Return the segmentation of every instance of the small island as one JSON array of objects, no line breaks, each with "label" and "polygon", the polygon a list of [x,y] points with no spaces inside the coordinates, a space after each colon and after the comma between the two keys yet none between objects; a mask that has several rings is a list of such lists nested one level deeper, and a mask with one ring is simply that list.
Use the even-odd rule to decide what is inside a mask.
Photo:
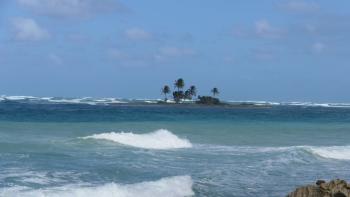
[{"label": "small island", "polygon": [[198,95],[197,87],[194,85],[190,85],[186,90],[185,82],[183,78],[178,78],[174,83],[174,88],[172,92],[169,85],[164,85],[161,89],[161,93],[164,97],[164,99],[157,102],[159,104],[168,104],[192,106],[214,106],[222,107],[245,108],[264,108],[271,107],[271,105],[267,103],[259,103],[259,104],[252,102],[229,102],[221,101],[217,96],[221,93],[217,87],[213,87],[210,91],[211,95]]},{"label": "small island", "polygon": [[217,97],[215,97],[219,95],[219,89],[215,87],[211,89],[212,96],[200,96],[199,94],[197,98],[195,98],[197,95],[197,89],[195,85],[191,85],[188,89],[184,91],[185,84],[184,79],[180,78],[174,81],[174,90],[172,93],[173,100],[169,100],[167,95],[171,93],[171,90],[169,86],[170,85],[164,85],[161,91],[161,92],[164,96],[164,102],[167,103],[177,103],[175,104],[184,103],[190,103],[208,105],[223,105]]}]

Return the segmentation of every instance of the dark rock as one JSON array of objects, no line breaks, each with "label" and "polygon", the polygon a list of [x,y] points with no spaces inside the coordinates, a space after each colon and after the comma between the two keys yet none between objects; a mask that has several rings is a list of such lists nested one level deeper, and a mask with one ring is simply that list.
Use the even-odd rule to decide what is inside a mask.
[{"label": "dark rock", "polygon": [[317,184],[318,186],[322,184],[322,183],[326,183],[326,181],[322,180],[317,180],[316,182],[316,186]]},{"label": "dark rock", "polygon": [[290,193],[287,197],[350,197],[350,188],[346,181],[337,179],[329,182],[328,183],[322,180],[318,180],[315,185],[309,185],[297,188],[294,192]]}]

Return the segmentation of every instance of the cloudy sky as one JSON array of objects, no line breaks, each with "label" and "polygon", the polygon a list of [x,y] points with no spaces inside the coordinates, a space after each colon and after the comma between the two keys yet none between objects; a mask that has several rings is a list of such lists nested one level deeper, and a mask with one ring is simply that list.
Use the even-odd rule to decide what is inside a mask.
[{"label": "cloudy sky", "polygon": [[312,1],[302,0],[216,0],[34,0],[0,0],[0,95],[65,96],[73,97],[80,96],[137,98],[160,98],[160,87],[165,84],[172,85],[176,78],[183,77],[187,85],[196,85],[201,95],[209,93],[210,89],[215,86],[220,89],[222,98],[232,100],[310,101],[323,102],[350,102],[350,2],[346,0],[331,1],[327,0]]}]

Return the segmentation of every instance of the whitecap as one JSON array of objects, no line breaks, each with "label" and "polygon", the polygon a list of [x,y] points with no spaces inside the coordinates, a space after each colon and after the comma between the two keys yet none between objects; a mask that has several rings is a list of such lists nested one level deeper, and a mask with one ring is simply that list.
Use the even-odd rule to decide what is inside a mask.
[{"label": "whitecap", "polygon": [[146,103],[155,104],[159,101],[148,100],[143,101]]},{"label": "whitecap", "polygon": [[228,154],[237,155],[248,154],[281,153],[299,153],[306,152],[318,157],[329,159],[346,160],[350,160],[350,146],[306,146],[308,145],[300,146],[270,147],[248,146],[232,146],[202,145],[198,145],[194,148],[202,149],[206,149],[206,153],[219,154]]},{"label": "whitecap", "polygon": [[180,138],[171,132],[165,129],[160,129],[150,133],[140,134],[135,134],[131,132],[122,132],[118,133],[114,132],[97,134],[91,135],[92,136],[83,137],[83,139],[90,139],[107,140],[134,147],[150,149],[165,149],[188,148],[193,147],[189,140]]},{"label": "whitecap", "polygon": [[193,196],[194,194],[192,188],[193,182],[191,176],[176,176],[172,177],[168,177],[155,181],[144,182],[133,184],[127,185],[123,185],[114,183],[110,183],[100,186],[96,186],[92,187],[76,185],[69,185],[62,187],[54,188],[32,189],[25,187],[16,187],[4,188],[0,190],[0,196],[9,197],[36,197],[40,196],[45,197],[96,197],[94,196],[103,197],[136,197],[140,196],[147,197],[176,197]]},{"label": "whitecap", "polygon": [[324,158],[342,160],[350,160],[350,146],[330,146],[326,147],[306,147],[304,148],[314,154]]},{"label": "whitecap", "polygon": [[348,103],[321,103],[305,102],[285,102],[281,104],[287,106],[294,106],[311,107],[318,107],[335,108],[349,108],[350,106],[350,104]]},{"label": "whitecap", "polygon": [[4,98],[7,100],[16,101],[20,100],[33,99],[37,99],[37,97],[29,96],[5,96]]},{"label": "whitecap", "polygon": [[244,101],[238,101],[230,100],[226,102],[229,102],[227,103],[238,104],[250,104],[259,106],[272,105],[270,106],[279,105],[281,104],[279,102],[267,101],[252,101],[248,100]]}]

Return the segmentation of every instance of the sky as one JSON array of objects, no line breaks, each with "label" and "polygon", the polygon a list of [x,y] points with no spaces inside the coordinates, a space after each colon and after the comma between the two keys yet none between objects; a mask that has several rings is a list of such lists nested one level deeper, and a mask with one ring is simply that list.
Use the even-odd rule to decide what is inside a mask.
[{"label": "sky", "polygon": [[79,97],[160,98],[161,87],[166,84],[173,88],[174,79],[183,78],[186,86],[196,85],[199,95],[208,95],[214,86],[220,89],[220,98],[227,100],[309,101],[314,102],[350,102],[350,1],[309,0],[162,0],[0,0],[0,95],[62,96],[67,97]]}]

